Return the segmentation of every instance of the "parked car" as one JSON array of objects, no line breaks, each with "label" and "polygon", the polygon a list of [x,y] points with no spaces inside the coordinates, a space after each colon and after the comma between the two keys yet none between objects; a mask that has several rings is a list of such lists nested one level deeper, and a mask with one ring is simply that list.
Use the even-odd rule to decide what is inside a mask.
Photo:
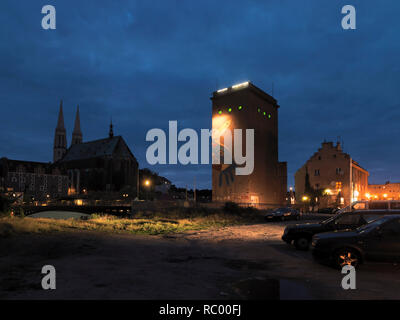
[{"label": "parked car", "polygon": [[278,208],[270,212],[265,215],[265,219],[270,221],[275,220],[285,221],[286,220],[299,220],[301,216],[301,213],[297,210],[290,207],[285,207],[281,208]]},{"label": "parked car", "polygon": [[328,263],[333,266],[340,268],[346,265],[351,265],[356,267],[363,262],[367,261],[400,262],[400,215],[388,215],[356,229],[352,231],[332,232],[318,234],[314,236],[312,241],[313,255],[316,259]]},{"label": "parked car", "polygon": [[295,247],[300,250],[308,250],[312,239],[312,236],[318,233],[349,229],[353,230],[373,220],[380,218],[385,215],[392,214],[400,214],[400,201],[363,201],[361,202],[356,202],[349,206],[338,211],[338,214],[323,221],[318,223],[311,223],[291,225],[286,227],[282,239],[288,243],[294,243]]}]

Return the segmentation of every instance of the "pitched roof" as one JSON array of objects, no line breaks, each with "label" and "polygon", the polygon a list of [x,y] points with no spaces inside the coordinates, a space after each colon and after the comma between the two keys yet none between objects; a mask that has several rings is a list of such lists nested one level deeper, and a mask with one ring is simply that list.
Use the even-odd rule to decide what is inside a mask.
[{"label": "pitched roof", "polygon": [[115,149],[120,141],[123,141],[123,138],[120,136],[115,136],[115,137],[86,142],[84,143],[72,145],[67,151],[66,155],[59,162],[64,162],[77,160],[88,159],[113,155]]}]

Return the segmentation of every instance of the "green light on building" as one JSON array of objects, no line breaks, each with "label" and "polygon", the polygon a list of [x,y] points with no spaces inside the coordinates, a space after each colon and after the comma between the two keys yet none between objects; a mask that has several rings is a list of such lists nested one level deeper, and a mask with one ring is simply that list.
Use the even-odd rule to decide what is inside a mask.
[{"label": "green light on building", "polygon": [[219,110],[218,113],[219,114],[221,115],[222,114],[222,110]]},{"label": "green light on building", "polygon": [[270,119],[271,118],[271,114],[268,114],[268,118]]},{"label": "green light on building", "polygon": [[243,110],[241,109],[244,107],[240,106],[238,108],[239,110]]},{"label": "green light on building", "polygon": [[258,110],[259,114],[261,111],[261,109],[259,107]]},{"label": "green light on building", "polygon": [[228,112],[231,112],[232,110],[232,108],[228,108]]},{"label": "green light on building", "polygon": [[263,112],[264,117],[266,114],[266,112]]}]

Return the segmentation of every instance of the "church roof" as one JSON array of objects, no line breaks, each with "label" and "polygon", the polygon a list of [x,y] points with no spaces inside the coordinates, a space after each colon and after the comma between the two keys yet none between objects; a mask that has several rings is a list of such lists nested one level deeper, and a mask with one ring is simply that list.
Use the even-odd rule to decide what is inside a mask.
[{"label": "church roof", "polygon": [[[124,139],[120,136],[115,136],[115,137],[86,142],[84,143],[72,145],[67,151],[67,152],[60,162],[64,162],[78,160],[88,159],[109,156],[113,155],[117,147],[119,142],[121,141],[125,144]],[[129,150],[129,153],[133,156],[133,155]]]}]

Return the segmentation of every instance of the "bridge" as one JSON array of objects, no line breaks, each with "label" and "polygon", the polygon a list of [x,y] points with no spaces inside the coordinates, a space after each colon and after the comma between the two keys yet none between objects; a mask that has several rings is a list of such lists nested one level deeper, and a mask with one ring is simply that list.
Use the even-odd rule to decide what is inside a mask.
[{"label": "bridge", "polygon": [[[24,211],[24,215],[28,216],[36,213],[48,211],[69,211],[88,214],[93,214],[97,213],[114,215],[119,216],[123,216],[132,213],[132,206],[126,206],[121,205],[117,206],[98,206],[100,205],[94,206],[88,206],[80,205],[82,206],[74,205],[51,205],[49,206],[23,206],[15,207],[14,209],[20,208]],[[18,212],[18,210],[15,211]]]}]

